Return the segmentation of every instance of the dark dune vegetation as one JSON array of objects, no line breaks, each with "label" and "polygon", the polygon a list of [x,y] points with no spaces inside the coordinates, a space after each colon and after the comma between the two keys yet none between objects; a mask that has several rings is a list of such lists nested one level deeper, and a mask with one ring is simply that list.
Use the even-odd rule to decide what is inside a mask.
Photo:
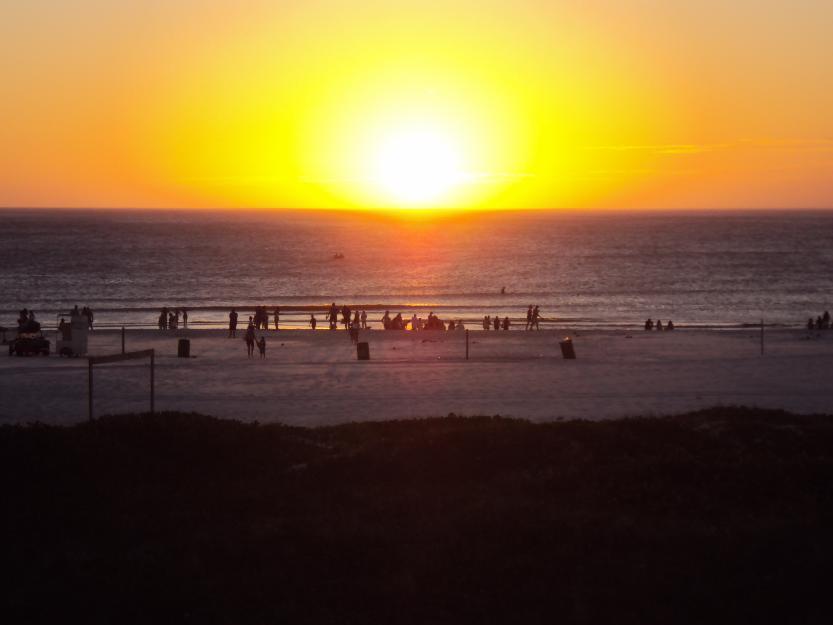
[{"label": "dark dune vegetation", "polygon": [[241,423],[185,413],[113,417],[68,428],[36,426],[0,428],[3,545],[2,620],[6,623],[601,623],[833,623],[829,578],[833,554],[833,416],[804,416],[742,408],[718,408],[671,418],[537,424],[499,418],[449,418],[356,424],[314,429]]}]

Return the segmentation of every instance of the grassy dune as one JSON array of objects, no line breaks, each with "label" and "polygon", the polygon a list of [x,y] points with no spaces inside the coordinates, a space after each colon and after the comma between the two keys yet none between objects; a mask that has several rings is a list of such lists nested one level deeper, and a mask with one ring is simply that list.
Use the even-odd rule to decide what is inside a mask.
[{"label": "grassy dune", "polygon": [[538,424],[498,418],[449,418],[353,424],[314,429],[243,423],[190,414],[162,414],[107,418],[69,428],[36,426],[0,428],[0,453],[4,528],[2,607],[5,623],[64,622],[81,614],[87,623],[707,623],[830,623],[833,611],[826,580],[833,557],[833,418],[738,408],[719,408],[672,418]]}]

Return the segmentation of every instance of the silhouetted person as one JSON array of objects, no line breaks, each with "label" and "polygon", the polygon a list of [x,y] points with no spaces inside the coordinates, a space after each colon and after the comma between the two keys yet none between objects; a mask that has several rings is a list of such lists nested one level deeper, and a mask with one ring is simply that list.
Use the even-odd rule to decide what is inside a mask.
[{"label": "silhouetted person", "polygon": [[279,330],[280,315],[280,311],[279,306],[275,308],[274,316],[274,320],[275,330]]},{"label": "silhouetted person", "polygon": [[310,326],[313,331],[316,329],[317,321],[313,313],[312,315],[311,313],[309,322],[308,322]]},{"label": "silhouetted person", "polygon": [[329,327],[332,331],[337,328],[338,316],[338,310],[336,306],[335,302],[333,302],[329,310],[329,314],[328,319],[329,323]]},{"label": "silhouetted person", "polygon": [[485,315],[483,319],[482,326],[485,332],[489,330],[491,326],[490,319],[488,315]]},{"label": "silhouetted person", "polygon": [[266,340],[265,336],[261,336],[261,337],[257,342],[257,344],[261,360],[266,358]]},{"label": "silhouetted person", "polygon": [[158,326],[160,330],[167,330],[167,312],[163,309],[160,313],[158,320]]},{"label": "silhouetted person", "polygon": [[675,327],[672,320],[669,320],[666,325],[666,331],[670,331],[674,330]]},{"label": "silhouetted person", "polygon": [[663,331],[663,326],[661,320],[658,319],[656,323],[656,331]]},{"label": "silhouetted person", "polygon": [[449,331],[453,331],[456,329],[456,325],[453,319],[449,321],[448,328]]},{"label": "silhouetted person", "polygon": [[356,310],[353,316],[352,327],[358,329],[361,327],[360,315],[360,311]]},{"label": "silhouetted person", "polygon": [[391,325],[391,321],[389,313],[390,312],[386,310],[383,316],[380,320],[385,330],[389,330]]},{"label": "silhouetted person", "polygon": [[645,321],[644,328],[647,332],[653,330],[654,324],[653,319],[649,318]]},{"label": "silhouetted person", "polygon": [[236,331],[238,320],[238,313],[233,308],[229,315],[229,337],[233,338],[236,337]]},{"label": "silhouetted person", "polygon": [[362,310],[360,319],[361,321],[361,328],[366,330],[367,326],[367,314],[365,310]]},{"label": "silhouetted person", "polygon": [[247,355],[249,358],[253,357],[255,341],[255,326],[254,321],[252,316],[250,316],[248,325],[245,334],[244,338],[247,346]]},{"label": "silhouetted person", "polygon": [[493,326],[495,331],[499,331],[500,329],[500,320],[497,314],[494,318],[493,322]]},{"label": "silhouetted person", "polygon": [[187,330],[188,324],[188,314],[187,309],[183,308],[182,311],[183,328]]},{"label": "silhouetted person", "polygon": [[814,329],[814,321],[812,317],[809,317],[808,320],[807,324],[807,328],[810,332],[811,331]]},{"label": "silhouetted person", "polygon": [[526,316],[526,323],[525,330],[530,330],[532,327],[533,307],[531,304],[528,308]]},{"label": "silhouetted person", "polygon": [[532,325],[534,326],[535,330],[539,330],[539,325],[540,315],[539,306],[537,305],[533,307],[532,316]]},{"label": "silhouetted person", "polygon": [[507,332],[510,328],[510,321],[508,316],[505,316],[505,317],[503,321],[503,330]]}]

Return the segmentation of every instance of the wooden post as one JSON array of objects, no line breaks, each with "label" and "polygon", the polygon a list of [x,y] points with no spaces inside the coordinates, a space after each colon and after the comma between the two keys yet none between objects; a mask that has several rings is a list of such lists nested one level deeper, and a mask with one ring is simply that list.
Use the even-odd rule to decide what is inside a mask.
[{"label": "wooden post", "polygon": [[466,359],[468,362],[469,358],[469,331],[467,328],[465,332],[466,336]]},{"label": "wooden post", "polygon": [[121,331],[121,353],[124,354],[125,352],[125,328],[126,327],[122,326]]},{"label": "wooden post", "polygon": [[151,350],[150,359],[150,413],[154,415],[155,409],[154,384],[154,378],[155,354],[154,350]]},{"label": "wooden post", "polygon": [[93,419],[93,366],[92,361],[88,360],[88,417],[91,422]]},{"label": "wooden post", "polygon": [[764,323],[763,318],[761,318],[760,327],[760,346],[761,356],[765,355],[764,354]]}]

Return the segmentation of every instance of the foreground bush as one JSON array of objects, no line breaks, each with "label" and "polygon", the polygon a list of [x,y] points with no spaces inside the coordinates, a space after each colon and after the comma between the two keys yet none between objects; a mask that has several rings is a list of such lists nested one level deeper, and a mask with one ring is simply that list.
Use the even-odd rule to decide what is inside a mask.
[{"label": "foreground bush", "polygon": [[36,426],[0,428],[3,548],[2,612],[7,623],[83,621],[89,623],[687,623],[732,622],[829,623],[833,617],[826,582],[833,551],[833,421],[826,416],[806,417],[740,408],[721,408],[673,418],[539,424],[496,418],[455,418],[356,424],[315,429],[249,424],[176,413],[109,418],[69,428]]}]

